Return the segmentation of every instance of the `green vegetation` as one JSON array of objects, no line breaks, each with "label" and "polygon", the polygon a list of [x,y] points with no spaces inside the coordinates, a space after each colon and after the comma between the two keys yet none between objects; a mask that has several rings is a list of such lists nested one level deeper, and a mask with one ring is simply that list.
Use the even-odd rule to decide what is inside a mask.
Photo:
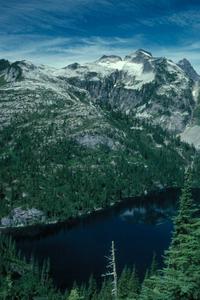
[{"label": "green vegetation", "polygon": [[180,200],[180,206],[178,215],[176,218],[174,223],[175,227],[171,245],[165,256],[165,268],[161,271],[159,275],[153,276],[150,277],[143,288],[141,300],[145,299],[152,300],[162,300],[169,299],[174,300],[179,299],[183,300],[196,299],[200,299],[200,292],[199,288],[200,284],[200,251],[199,247],[200,243],[200,220],[196,215],[196,209],[193,203],[191,193],[191,179],[189,174],[187,174],[185,183]]},{"label": "green vegetation", "polygon": [[18,300],[16,299],[25,300],[43,300],[41,299],[55,300],[64,299],[62,295],[53,288],[51,281],[48,277],[48,266],[44,264],[44,268],[40,269],[35,262],[28,263],[18,254],[16,252],[15,246],[13,242],[8,238],[1,235],[0,238],[0,299],[5,300]]},{"label": "green vegetation", "polygon": [[2,59],[0,59],[0,71],[2,71],[8,68],[9,68],[10,64],[8,60]]},{"label": "green vegetation", "polygon": [[5,82],[4,76],[0,76],[0,86],[2,86],[6,84],[6,80]]},{"label": "green vegetation", "polygon": [[[180,203],[180,210],[175,222],[175,230],[172,243],[165,257],[165,269],[158,271],[154,260],[143,282],[139,282],[135,269],[131,270],[125,268],[118,280],[118,299],[157,300],[196,300],[200,299],[199,290],[200,283],[199,276],[200,257],[199,250],[199,222],[193,209],[190,191],[191,179],[195,187],[200,185],[200,154],[192,147],[183,143],[174,135],[148,122],[134,117],[137,108],[148,108],[150,112],[148,116],[157,121],[170,117],[174,109],[179,113],[187,113],[183,120],[188,123],[194,107],[194,122],[199,123],[200,118],[199,101],[196,107],[192,95],[192,82],[181,88],[182,80],[178,80],[178,73],[169,71],[167,59],[160,59],[157,63],[155,80],[142,86],[141,90],[129,91],[123,88],[123,95],[114,95],[126,85],[112,75],[97,81],[91,80],[97,73],[88,71],[84,82],[76,77],[68,79],[46,73],[23,62],[16,62],[12,64],[5,60],[0,60],[0,87],[6,85],[4,69],[13,84],[8,85],[9,89],[1,89],[0,95],[0,219],[6,216],[16,207],[41,209],[46,215],[47,220],[62,220],[91,212],[98,208],[105,207],[126,197],[139,195],[160,188],[177,186],[182,187],[185,169],[193,163],[193,179],[187,178]],[[111,299],[111,284],[109,280],[104,281],[99,289],[94,279],[90,279],[88,285],[79,287],[75,284],[71,291],[62,294],[56,291],[47,275],[49,269],[44,266],[41,270],[34,261],[28,263],[16,252],[14,243],[0,235],[0,299],[8,300],[31,299],[37,300],[51,299],[74,300],[79,299],[94,300]],[[169,86],[176,81],[180,88],[180,93],[176,93],[176,89]],[[23,74],[23,63],[29,72]],[[32,67],[35,71],[30,78],[23,75],[30,76]],[[133,102],[138,98],[138,107]],[[165,86],[169,87],[169,91],[165,92]],[[122,111],[130,113],[127,117]],[[119,79],[124,75],[119,72]],[[86,90],[75,88],[77,86]],[[117,85],[115,90],[115,80]]]},{"label": "green vegetation", "polygon": [[[169,300],[200,300],[200,247],[200,220],[197,216],[197,209],[193,202],[191,194],[191,176],[188,172],[180,199],[180,205],[178,214],[174,222],[174,232],[169,250],[166,252],[164,261],[166,266],[161,270],[157,269],[155,258],[153,259],[152,266],[147,270],[146,275],[142,283],[139,280],[135,268],[131,269],[125,267],[118,280],[117,285],[118,290],[117,295],[117,300]],[[53,288],[52,283],[48,276],[48,265],[44,265],[42,269],[38,268],[37,264],[33,262],[28,263],[17,254],[13,242],[8,238],[1,236],[0,239],[0,291],[1,299],[8,300],[13,300],[17,299],[26,300],[46,299],[75,300],[81,299],[88,300],[112,300],[112,284],[110,280],[104,281],[99,289],[93,277],[91,277],[87,285],[84,284],[80,287],[75,284],[71,290],[61,294]]]},{"label": "green vegetation", "polygon": [[[194,148],[182,143],[175,137],[171,136],[158,126],[154,126],[136,119],[131,119],[118,112],[109,111],[102,107],[106,120],[110,127],[90,129],[91,123],[82,124],[92,136],[105,136],[112,141],[113,147],[105,143],[101,143],[91,147],[81,145],[76,139],[70,138],[69,131],[72,135],[76,132],[69,128],[67,118],[62,125],[51,122],[45,123],[48,114],[48,119],[52,119],[47,110],[27,114],[13,118],[11,124],[2,129],[0,135],[0,217],[5,216],[15,207],[29,208],[34,207],[43,210],[49,219],[63,220],[69,217],[86,213],[100,207],[106,207],[111,203],[125,197],[138,195],[151,190],[166,186],[178,186],[182,184],[185,166],[189,164],[195,153]],[[80,130],[84,133],[82,126]]]}]

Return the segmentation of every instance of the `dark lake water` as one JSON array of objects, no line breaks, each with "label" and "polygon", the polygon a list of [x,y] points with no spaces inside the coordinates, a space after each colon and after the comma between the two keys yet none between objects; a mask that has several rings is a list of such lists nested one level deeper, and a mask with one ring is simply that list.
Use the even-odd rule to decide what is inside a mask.
[{"label": "dark lake water", "polygon": [[[150,266],[154,252],[156,255],[160,267],[162,263],[164,250],[168,248],[171,238],[173,228],[172,219],[176,212],[179,192],[171,189],[163,192],[156,193],[143,197],[126,200],[121,204],[90,216],[75,221],[70,224],[66,223],[54,226],[47,226],[38,234],[34,236],[15,236],[17,247],[28,259],[32,255],[42,264],[42,260],[49,259],[51,267],[51,274],[56,286],[62,289],[72,286],[73,282],[81,283],[86,282],[91,274],[100,282],[101,276],[105,271],[106,265],[106,260],[104,256],[108,254],[111,244],[111,240],[115,241],[117,265],[118,273],[122,270],[125,265],[131,266],[135,265],[140,277],[144,276],[146,269]],[[194,195],[197,200],[200,196],[200,191]]]}]

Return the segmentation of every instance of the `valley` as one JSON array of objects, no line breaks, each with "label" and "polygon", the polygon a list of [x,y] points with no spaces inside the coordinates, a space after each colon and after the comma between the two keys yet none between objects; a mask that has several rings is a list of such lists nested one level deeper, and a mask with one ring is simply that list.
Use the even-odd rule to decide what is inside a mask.
[{"label": "valley", "polygon": [[[140,49],[124,58],[113,56],[103,56],[95,62],[82,65],[76,63],[60,69],[51,68],[43,65],[37,66],[25,61],[11,63],[5,60],[0,60],[0,73],[1,77],[0,96],[1,137],[0,170],[0,209],[1,218],[8,216],[16,208],[41,210],[48,222],[59,221],[85,214],[101,207],[106,207],[114,202],[127,197],[141,195],[157,189],[182,186],[184,170],[193,163],[194,167],[194,187],[199,185],[198,122],[198,103],[199,87],[198,78],[193,76],[184,67],[184,63],[180,66],[165,58],[157,58],[147,51]],[[17,220],[15,225],[26,225]]]}]

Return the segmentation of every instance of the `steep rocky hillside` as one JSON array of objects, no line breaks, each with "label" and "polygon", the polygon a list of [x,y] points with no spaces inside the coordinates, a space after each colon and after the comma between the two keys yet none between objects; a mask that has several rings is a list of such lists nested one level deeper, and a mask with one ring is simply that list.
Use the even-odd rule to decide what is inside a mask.
[{"label": "steep rocky hillside", "polygon": [[106,206],[122,198],[148,192],[154,189],[181,185],[185,167],[191,164],[196,154],[195,149],[180,141],[176,134],[184,130],[193,117],[197,101],[194,95],[195,84],[179,66],[164,58],[153,58],[151,54],[142,50],[122,58],[115,56],[104,56],[96,62],[83,65],[74,64],[59,70],[43,66],[36,66],[26,61],[11,63],[5,60],[0,60],[0,203],[0,216],[5,216],[17,206],[24,209],[35,208],[42,210],[48,219],[62,219]]},{"label": "steep rocky hillside", "polygon": [[177,65],[184,71],[189,78],[195,82],[200,80],[200,76],[199,75],[188,60],[184,58],[185,59],[180,60]]},{"label": "steep rocky hillside", "polygon": [[68,66],[61,70],[55,72],[61,78],[66,78],[68,82],[76,86],[87,90],[95,101],[109,103],[113,109],[117,109],[126,114],[149,120],[153,123],[161,125],[165,129],[179,133],[182,132],[188,122],[190,121],[195,104],[193,94],[194,82],[180,67],[171,61],[164,58],[159,58],[153,57],[150,53],[143,50],[139,50],[123,58],[116,56],[104,56],[95,62],[82,65],[76,63]]},{"label": "steep rocky hillside", "polygon": [[193,96],[195,101],[195,105],[193,110],[191,119],[187,124],[186,128],[184,130],[180,135],[182,140],[186,142],[195,146],[197,148],[196,149],[200,150],[200,81],[198,81],[194,83]]}]

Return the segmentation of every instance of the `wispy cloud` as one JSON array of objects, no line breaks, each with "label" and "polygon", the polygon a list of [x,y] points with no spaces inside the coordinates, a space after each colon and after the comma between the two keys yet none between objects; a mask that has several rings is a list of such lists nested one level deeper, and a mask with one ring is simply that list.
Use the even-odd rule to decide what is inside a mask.
[{"label": "wispy cloud", "polygon": [[15,35],[11,36],[0,36],[0,56],[12,60],[12,61],[17,60],[26,59],[34,61],[36,63],[45,63],[56,66],[63,66],[71,62],[77,61],[82,62],[94,60],[104,54],[110,54],[112,53],[124,55],[140,46],[143,38],[139,35],[131,38],[125,38],[115,37],[111,38],[91,37],[86,38],[78,37],[69,38],[59,37],[53,38],[31,35]]},{"label": "wispy cloud", "polygon": [[94,61],[104,54],[114,54],[124,56],[131,52],[136,50],[141,47],[152,52],[154,56],[164,56],[173,60],[177,61],[185,57],[191,61],[200,73],[200,42],[193,43],[189,40],[180,46],[162,47],[148,42],[143,35],[137,35],[130,38],[112,37],[114,38],[90,37],[86,38],[78,37],[72,38],[57,37],[53,38],[31,35],[21,35],[21,39],[19,43],[19,36],[12,35],[14,36],[4,37],[0,36],[0,56],[11,60],[12,61],[25,59],[30,60],[37,64],[46,64],[57,67],[63,67],[70,63],[77,61],[81,63],[89,61]]},{"label": "wispy cloud", "polygon": [[[154,0],[128,0],[124,1],[118,0],[44,0],[23,0],[19,1],[15,0],[2,0],[0,14],[0,32],[13,33],[31,33],[43,30],[50,33],[62,30],[76,30],[77,34],[83,31],[87,32],[87,27],[84,26],[94,18],[98,17],[99,24],[95,24],[99,26],[103,25],[104,21],[101,17],[109,17],[122,28],[129,24],[130,25],[130,13],[131,15],[131,25],[144,24],[142,25],[153,26],[160,24],[175,24],[179,26],[184,26],[191,24],[195,26],[200,20],[199,14],[200,10],[193,10],[176,12],[173,8],[174,0],[162,0],[158,1]],[[126,19],[128,19],[129,23],[126,25]]]},{"label": "wispy cloud", "polygon": [[188,4],[196,2],[193,0],[162,0],[158,1],[154,0],[127,0],[125,1],[117,0],[23,0],[19,1],[15,0],[1,0],[0,19],[0,57],[7,58],[13,61],[16,60],[26,59],[31,60],[36,63],[43,63],[61,67],[72,62],[77,61],[81,62],[94,60],[104,54],[118,54],[122,56],[139,48],[144,48],[151,51],[158,56],[166,56],[176,61],[184,57],[189,58],[200,71],[200,64],[199,53],[200,47],[199,43],[200,15],[200,4],[195,7]]},{"label": "wispy cloud", "polygon": [[139,23],[152,27],[156,25],[175,25],[182,28],[185,27],[188,29],[196,29],[200,28],[200,8],[194,10],[181,11],[177,12],[166,12],[164,15],[158,16],[151,18],[141,19]]},{"label": "wispy cloud", "polygon": [[56,0],[58,1],[50,0],[39,0],[29,1],[23,0],[19,1],[13,0],[2,0],[0,15],[0,32],[25,33],[25,32],[30,33],[39,30],[53,31],[57,28],[68,29],[75,29],[81,32],[82,28],[78,25],[80,21],[84,22],[84,15],[88,12],[93,10],[97,10],[101,7],[108,8],[112,6],[114,2],[107,0]]}]

